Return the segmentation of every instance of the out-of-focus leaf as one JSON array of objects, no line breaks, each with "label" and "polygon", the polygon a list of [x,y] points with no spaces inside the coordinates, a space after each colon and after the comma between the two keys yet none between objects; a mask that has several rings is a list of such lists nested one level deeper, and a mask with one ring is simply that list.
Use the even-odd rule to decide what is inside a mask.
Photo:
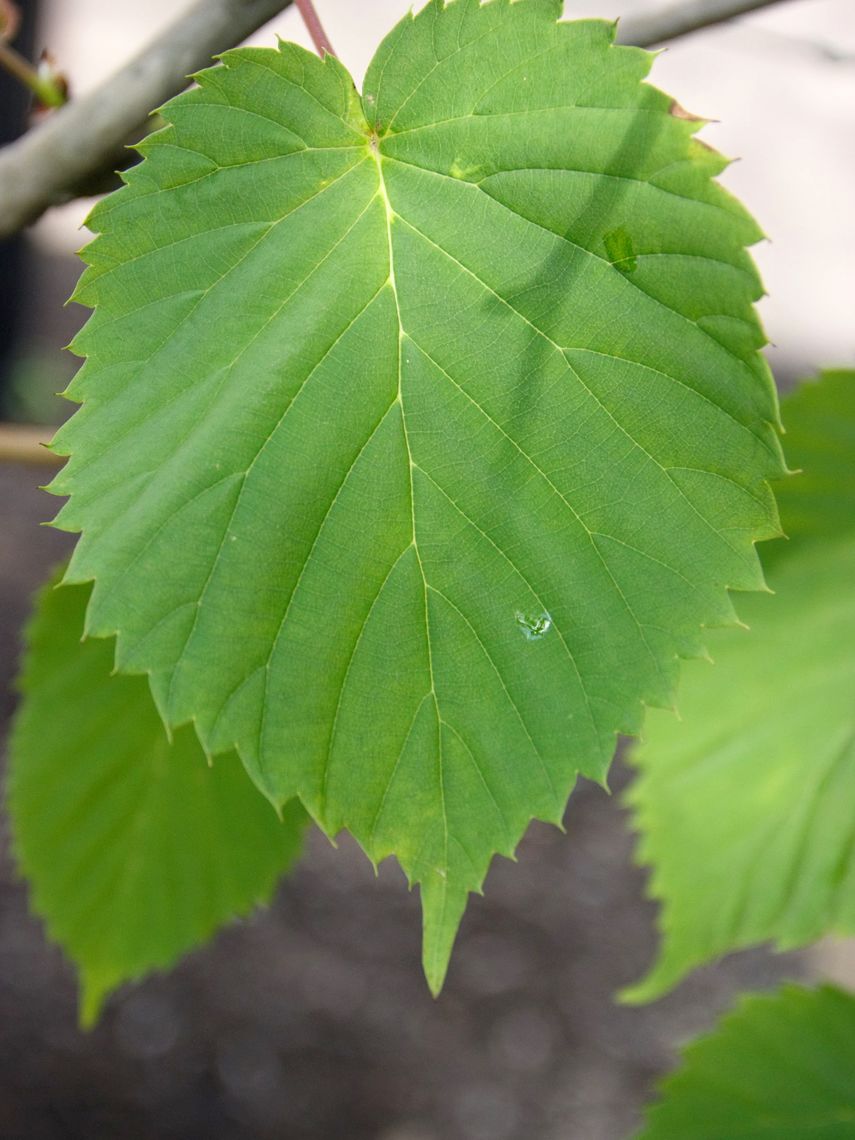
[{"label": "out-of-focus leaf", "polygon": [[737,1010],[724,1017],[714,1032],[687,1046],[681,1067],[663,1082],[660,1101],[647,1110],[647,1123],[636,1140],[850,1140],[855,1134],[855,998],[829,985],[813,991],[790,985],[775,995],[753,995],[743,999]]},{"label": "out-of-focus leaf", "polygon": [[21,684],[23,696],[11,742],[8,799],[17,859],[30,884],[33,908],[76,964],[81,985],[81,1022],[93,1024],[107,995],[122,982],[174,963],[181,954],[210,937],[219,925],[269,900],[280,876],[298,854],[306,816],[296,802],[285,805],[281,822],[249,779],[235,754],[222,755],[209,767],[191,726],[179,729],[169,743],[144,678],[112,676],[113,642],[80,639],[89,589],[77,586],[45,589],[29,630],[27,654]]},{"label": "out-of-focus leaf", "polygon": [[651,893],[661,901],[662,948],[650,976],[625,994],[631,1000],[649,1000],[673,985],[689,970],[728,951],[770,940],[782,949],[802,945],[828,932],[855,934],[855,509],[855,372],[836,372],[805,386],[784,404],[790,461],[805,472],[786,483],[781,494],[783,523],[794,537],[771,554],[769,579],[776,595],[744,599],[738,606],[751,631],[717,631],[708,639],[715,666],[699,663],[687,667],[679,698],[681,721],[656,711],[649,716],[645,742],[633,755],[639,774],[628,795],[640,835],[638,858],[651,867]]}]

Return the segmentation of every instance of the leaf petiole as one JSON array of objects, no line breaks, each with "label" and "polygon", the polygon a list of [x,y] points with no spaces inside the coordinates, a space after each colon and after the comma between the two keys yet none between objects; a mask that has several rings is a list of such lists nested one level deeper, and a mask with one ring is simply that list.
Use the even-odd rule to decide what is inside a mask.
[{"label": "leaf petiole", "polygon": [[310,35],[318,53],[322,58],[326,55],[335,56],[335,52],[322,24],[314,6],[313,0],[296,0],[296,5]]}]

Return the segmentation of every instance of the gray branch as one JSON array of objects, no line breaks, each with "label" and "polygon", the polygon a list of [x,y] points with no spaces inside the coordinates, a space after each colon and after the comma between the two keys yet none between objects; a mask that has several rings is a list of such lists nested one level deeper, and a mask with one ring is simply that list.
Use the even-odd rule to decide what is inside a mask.
[{"label": "gray branch", "polygon": [[[141,135],[149,112],[183,89],[190,74],[209,64],[213,55],[239,43],[292,2],[288,0],[199,0],[129,63],[97,89],[50,114],[44,122],[0,152],[0,238],[12,234],[40,216],[46,209],[84,193],[104,189],[92,180],[122,165],[122,148]],[[619,41],[648,47],[776,2],[772,0],[670,0],[660,10],[620,22]]]},{"label": "gray branch", "polygon": [[662,43],[751,12],[767,7],[781,0],[671,0],[652,12],[620,20],[618,26],[618,42],[645,47]]},{"label": "gray branch", "polygon": [[49,207],[71,199],[92,175],[122,165],[122,149],[141,128],[150,112],[183,89],[190,74],[210,64],[213,55],[239,43],[289,5],[293,0],[199,0],[118,72],[93,91],[53,112],[39,125],[0,152],[0,238],[12,234],[42,214]]}]

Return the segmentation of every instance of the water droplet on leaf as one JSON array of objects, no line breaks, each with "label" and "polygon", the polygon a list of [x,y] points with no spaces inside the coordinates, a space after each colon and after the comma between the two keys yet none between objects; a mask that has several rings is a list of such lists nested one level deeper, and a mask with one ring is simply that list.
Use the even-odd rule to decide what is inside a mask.
[{"label": "water droplet on leaf", "polygon": [[552,619],[549,613],[543,610],[538,613],[525,613],[521,611],[516,611],[515,616],[516,621],[526,639],[530,641],[539,640],[547,634],[552,626]]}]

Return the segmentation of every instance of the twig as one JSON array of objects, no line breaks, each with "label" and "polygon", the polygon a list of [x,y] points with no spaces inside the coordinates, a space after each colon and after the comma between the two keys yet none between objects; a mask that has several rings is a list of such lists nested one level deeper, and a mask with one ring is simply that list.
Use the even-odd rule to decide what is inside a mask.
[{"label": "twig", "polygon": [[156,107],[185,87],[189,74],[211,63],[211,56],[239,43],[292,2],[288,0],[199,0],[129,63],[96,90],[60,108],[22,138],[4,148],[0,156],[0,237],[14,233],[50,207],[74,196],[74,187],[93,173],[114,162],[125,141]]},{"label": "twig", "polygon": [[780,2],[782,0],[670,0],[657,10],[641,15],[624,19],[619,22],[617,40],[622,43],[645,47],[665,42]]},{"label": "twig", "polygon": [[25,86],[33,90],[33,83],[38,77],[32,65],[17,52],[6,43],[4,39],[0,37],[0,66]]},{"label": "twig", "polygon": [[40,104],[46,107],[60,107],[66,102],[66,93],[63,84],[57,81],[51,68],[36,68],[13,48],[0,38],[0,66],[25,86],[33,93]]},{"label": "twig", "polygon": [[10,0],[0,0],[0,66],[35,94],[39,102],[45,106],[61,106],[66,100],[66,93],[56,81],[52,72],[34,67],[30,62],[11,46],[10,41],[14,40],[19,30],[21,21],[19,7]]},{"label": "twig", "polygon": [[0,424],[0,462],[10,462],[35,466],[57,466],[64,462],[64,457],[58,456],[48,450],[45,445],[52,438],[56,428],[13,424]]},{"label": "twig", "polygon": [[335,56],[335,53],[314,6],[313,0],[295,0],[297,7],[311,37],[318,54],[322,57],[326,54]]}]

